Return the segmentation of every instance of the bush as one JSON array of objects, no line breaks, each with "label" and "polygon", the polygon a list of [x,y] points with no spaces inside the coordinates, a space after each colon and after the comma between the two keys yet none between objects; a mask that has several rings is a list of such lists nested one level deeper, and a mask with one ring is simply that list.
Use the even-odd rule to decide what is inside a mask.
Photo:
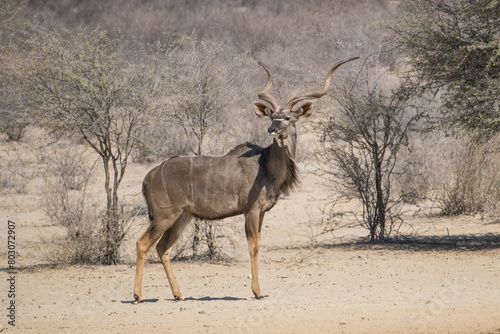
[{"label": "bush", "polygon": [[16,113],[4,111],[0,111],[0,133],[5,133],[7,141],[19,142],[24,136],[26,132],[27,127],[29,126],[29,122],[25,118],[20,115]]},{"label": "bush", "polygon": [[493,212],[497,207],[500,200],[500,163],[497,144],[492,141],[484,145],[473,143],[469,143],[459,147],[454,158],[453,168],[450,172],[452,173],[452,180],[443,184],[442,190],[438,195],[438,202],[442,215],[450,216],[464,214],[472,214],[488,212]]},{"label": "bush", "polygon": [[0,188],[2,192],[14,192],[20,194],[26,192],[27,186],[30,179],[26,174],[26,169],[24,164],[21,159],[17,159],[12,161],[8,161],[6,165],[0,164]]},{"label": "bush", "polygon": [[49,252],[48,257],[53,264],[97,264],[102,263],[106,243],[106,239],[102,224],[104,212],[99,200],[95,199],[91,201],[87,199],[85,191],[70,191],[67,185],[60,180],[56,184],[52,184],[49,191],[44,193],[41,203],[41,206],[46,215],[50,220],[58,225],[62,226],[67,230],[64,238],[60,238],[51,241],[56,247],[54,250]]},{"label": "bush", "polygon": [[[371,241],[388,239],[395,224],[400,222],[400,204],[404,201],[408,194],[404,192],[395,195],[393,183],[396,177],[401,178],[407,170],[401,169],[398,175],[395,172],[401,148],[408,146],[408,135],[415,130],[415,126],[421,116],[419,109],[413,105],[412,91],[401,85],[389,93],[381,87],[391,79],[386,75],[380,74],[377,58],[376,62],[362,69],[360,77],[367,77],[364,81],[351,83],[337,92],[337,99],[340,105],[338,111],[320,126],[322,133],[322,147],[319,155],[325,173],[332,177],[338,187],[338,191],[346,198],[354,198],[360,200],[363,210],[358,219],[369,232]],[[412,189],[401,189],[408,192]]]},{"label": "bush", "polygon": [[[106,242],[106,235],[102,227],[102,219],[105,211],[100,207],[97,201],[92,204],[85,203],[82,199],[81,194],[74,196],[70,196],[62,209],[54,211],[48,214],[52,215],[55,222],[66,227],[66,237],[62,239],[57,239],[52,242],[56,245],[56,249],[49,254],[50,261],[55,264],[101,264],[103,261]],[[48,201],[56,201],[60,200],[55,193],[51,197]],[[54,208],[54,205],[50,205],[46,208]]]},{"label": "bush", "polygon": [[[106,247],[106,236],[103,224],[105,209],[101,204],[102,200],[89,197],[86,189],[94,168],[87,164],[88,157],[82,151],[75,148],[62,147],[59,151],[56,147],[48,155],[45,151],[42,155],[52,157],[52,160],[47,159],[48,163],[44,176],[47,190],[43,192],[41,196],[40,205],[46,216],[50,221],[65,228],[65,237],[51,239],[50,244],[55,246],[46,256],[52,264],[101,264],[104,260],[104,254]],[[41,239],[48,244],[47,240]]]},{"label": "bush", "polygon": [[[87,162],[93,160],[88,151],[72,147],[61,146],[49,152],[45,150],[41,153],[42,159],[48,162],[45,171],[45,186],[47,190],[42,193],[39,204],[45,215],[50,221],[64,228],[65,232],[63,237],[54,237],[50,241],[42,237],[42,241],[51,246],[46,258],[53,264],[63,264],[67,265],[82,264],[107,264],[107,247],[109,243],[109,237],[106,224],[106,209],[102,198],[88,192],[87,187],[95,168],[97,160],[92,166]],[[141,206],[131,206],[121,203],[118,212],[117,218],[120,224],[121,239],[125,236],[133,221],[133,217],[147,213]]]},{"label": "bush", "polygon": [[172,251],[172,260],[197,260],[220,261],[226,260],[231,257],[229,250],[235,250],[235,244],[232,238],[237,227],[229,218],[224,220],[214,220],[208,221],[198,220],[189,225],[184,232],[182,237],[175,245]]}]

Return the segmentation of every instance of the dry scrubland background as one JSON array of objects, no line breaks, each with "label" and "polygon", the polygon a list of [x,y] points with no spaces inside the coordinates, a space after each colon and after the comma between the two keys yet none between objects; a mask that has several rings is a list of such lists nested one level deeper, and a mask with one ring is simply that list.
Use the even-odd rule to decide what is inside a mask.
[{"label": "dry scrubland background", "polygon": [[[105,206],[104,177],[98,156],[75,136],[64,136],[55,142],[46,130],[29,124],[17,141],[2,133],[0,145],[0,209],[3,219],[16,221],[18,260],[18,330],[36,332],[120,332],[167,330],[189,332],[349,332],[495,333],[500,331],[499,253],[500,239],[499,209],[500,162],[496,140],[479,146],[438,131],[410,134],[409,145],[400,152],[397,168],[405,177],[394,183],[394,194],[410,190],[416,196],[400,207],[403,221],[393,225],[392,240],[384,244],[365,243],[368,231],[357,222],[361,206],[356,200],[342,201],[335,183],[323,177],[316,155],[320,147],[318,129],[336,109],[333,98],[327,97],[317,103],[314,115],[300,126],[298,157],[302,183],[295,193],[281,200],[265,217],[261,253],[261,286],[267,298],[258,302],[251,298],[249,274],[250,268],[241,216],[214,223],[202,237],[213,242],[216,255],[212,261],[175,261],[174,270],[187,301],[180,304],[172,300],[167,281],[153,247],[145,273],[143,293],[147,303],[131,305],[136,241],[148,224],[142,208],[141,181],[151,168],[172,154],[193,154],[182,126],[171,120],[150,120],[143,140],[133,155],[119,192],[128,231],[121,247],[119,266],[63,265],[72,262],[92,261],[96,246],[92,238],[77,246],[68,241],[75,216],[81,221],[79,228],[96,231]],[[103,28],[112,38],[122,38],[118,52],[125,59],[134,58],[130,46],[138,41],[170,43],[177,35],[187,34],[208,47],[197,52],[216,49],[223,59],[238,59],[230,70],[239,77],[227,91],[237,97],[209,119],[201,151],[206,154],[220,154],[239,142],[252,141],[266,146],[271,140],[265,135],[269,123],[254,116],[252,103],[265,82],[264,72],[256,64],[257,58],[268,64],[277,77],[272,93],[283,102],[301,92],[315,89],[330,66],[338,60],[357,55],[377,55],[378,67],[396,73],[400,68],[398,56],[390,52],[390,33],[378,24],[394,18],[398,3],[390,1],[212,1],[109,1],[48,1],[28,1],[27,9],[37,15],[25,18],[43,27],[70,30]],[[334,77],[334,87],[358,73],[361,62],[342,67]],[[179,258],[191,256],[193,229],[187,231],[176,254]],[[386,75],[380,85],[392,88],[398,81],[395,75]],[[9,121],[7,130],[22,128],[22,124]],[[2,308],[7,299],[2,278]],[[0,244],[7,244],[4,224]],[[210,242],[199,251],[210,253]],[[0,254],[6,260],[6,247],[1,247]],[[4,316],[0,328],[8,328]]]}]

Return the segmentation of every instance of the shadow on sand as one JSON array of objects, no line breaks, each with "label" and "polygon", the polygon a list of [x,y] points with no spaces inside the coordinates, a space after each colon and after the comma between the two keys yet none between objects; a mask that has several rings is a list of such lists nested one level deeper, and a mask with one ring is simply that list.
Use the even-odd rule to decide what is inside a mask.
[{"label": "shadow on sand", "polygon": [[[248,300],[247,298],[227,297],[210,297],[206,296],[206,297],[197,298],[191,297],[185,298],[185,301],[237,301]],[[155,303],[159,301],[158,297],[152,299],[144,299],[141,303]],[[134,300],[122,300],[121,303],[124,304],[132,304],[136,305],[138,303]],[[164,300],[167,301],[178,301],[177,299],[173,298],[168,298]]]},{"label": "shadow on sand", "polygon": [[197,298],[191,297],[185,298],[186,301],[191,301],[189,300],[196,301],[238,301],[247,300],[247,298],[228,297],[210,297],[206,296],[206,297]]},{"label": "shadow on sand", "polygon": [[[144,299],[142,303],[155,303],[159,301],[159,299],[157,298],[153,298],[151,299]],[[123,301],[119,301],[123,304],[136,304],[138,303],[134,300],[121,300]],[[115,302],[117,301],[113,300],[111,301]]]},{"label": "shadow on sand", "polygon": [[500,249],[500,233],[488,233],[486,234],[474,234],[452,235],[426,236],[413,236],[390,239],[382,242],[374,242],[360,241],[344,242],[332,244],[321,244],[320,247],[329,249],[334,248],[356,250],[368,250],[372,249],[395,250],[401,250],[421,252],[426,251],[450,251],[454,250],[463,251],[476,251]]}]

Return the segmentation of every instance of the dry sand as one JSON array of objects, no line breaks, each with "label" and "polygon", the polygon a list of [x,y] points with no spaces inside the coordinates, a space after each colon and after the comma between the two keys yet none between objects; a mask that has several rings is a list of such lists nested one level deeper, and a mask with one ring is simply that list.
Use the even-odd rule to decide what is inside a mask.
[{"label": "dry sand", "polygon": [[[163,268],[154,260],[145,266],[143,293],[145,303],[133,305],[132,291],[135,271],[134,256],[134,242],[146,228],[147,221],[137,221],[125,243],[123,257],[128,264],[113,266],[81,266],[52,268],[48,266],[40,236],[61,233],[61,228],[48,221],[37,207],[38,194],[3,195],[1,208],[3,220],[0,242],[2,277],[0,286],[2,315],[0,330],[34,333],[133,333],[137,332],[192,333],[500,333],[500,224],[476,217],[461,217],[450,219],[410,217],[411,228],[404,227],[416,235],[416,243],[372,245],[355,242],[358,236],[366,235],[366,231],[358,226],[340,228],[332,233],[319,236],[321,211],[330,196],[318,178],[307,172],[302,164],[302,185],[294,194],[278,203],[265,217],[260,256],[260,282],[265,299],[255,300],[250,288],[250,264],[244,234],[242,217],[229,220],[235,247],[230,253],[233,259],[224,263],[174,262],[174,272],[186,300],[182,302],[173,299]],[[7,219],[16,222],[16,266],[21,268],[15,275],[16,309],[15,328],[8,325],[9,285],[7,267]],[[132,164],[122,188],[129,194],[139,196],[143,177],[150,167]],[[349,203],[352,209],[356,209],[357,203]],[[92,187],[101,187],[97,181]]]}]

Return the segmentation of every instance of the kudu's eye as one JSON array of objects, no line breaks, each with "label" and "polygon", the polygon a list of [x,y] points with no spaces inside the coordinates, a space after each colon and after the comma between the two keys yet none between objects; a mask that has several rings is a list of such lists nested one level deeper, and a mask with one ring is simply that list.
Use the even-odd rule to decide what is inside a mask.
[{"label": "kudu's eye", "polygon": [[289,121],[291,118],[289,117],[285,117],[285,120]]}]

